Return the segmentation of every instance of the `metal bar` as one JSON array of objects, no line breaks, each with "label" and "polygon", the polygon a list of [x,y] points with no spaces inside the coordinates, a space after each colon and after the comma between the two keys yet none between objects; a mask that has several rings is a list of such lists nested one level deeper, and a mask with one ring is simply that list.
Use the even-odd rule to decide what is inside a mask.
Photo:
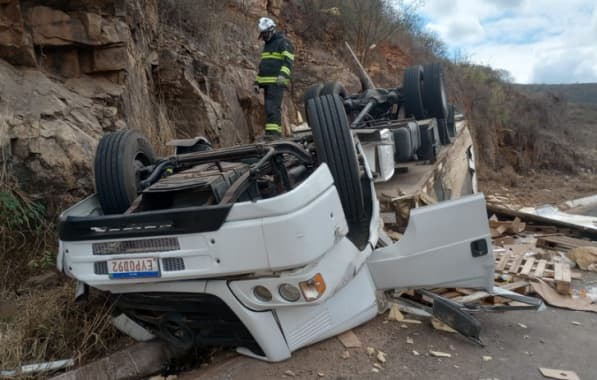
[{"label": "metal bar", "polygon": [[355,68],[357,72],[356,73],[359,78],[362,87],[362,91],[365,91],[369,89],[374,89],[376,87],[369,75],[367,73],[365,69],[352,49],[349,43],[345,41],[345,44],[353,60]]},{"label": "metal bar", "polygon": [[367,104],[361,111],[355,120],[351,123],[351,128],[354,128],[360,124],[365,117],[373,107],[375,105],[376,101],[372,99],[367,103]]}]

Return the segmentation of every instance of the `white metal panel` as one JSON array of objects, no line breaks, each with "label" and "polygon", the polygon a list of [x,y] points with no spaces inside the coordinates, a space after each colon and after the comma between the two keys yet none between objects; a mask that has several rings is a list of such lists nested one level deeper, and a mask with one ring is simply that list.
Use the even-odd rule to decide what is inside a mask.
[{"label": "white metal panel", "polygon": [[322,340],[357,326],[375,317],[378,311],[375,293],[375,287],[367,268],[363,268],[349,284],[325,302],[318,305],[289,308],[282,308],[275,311],[291,351]]},{"label": "white metal panel", "polygon": [[268,254],[270,267],[278,269],[295,267],[305,265],[319,258],[334,245],[337,237],[337,232],[348,231],[348,227],[337,191],[335,187],[330,187],[326,192],[322,194],[313,201],[292,213],[263,219],[263,236]]},{"label": "white metal panel", "polygon": [[326,164],[321,164],[313,173],[298,186],[289,192],[269,199],[261,200],[254,202],[242,202],[234,204],[226,220],[228,221],[247,220],[257,218],[278,216],[291,213],[309,204],[330,188],[334,186],[334,181],[330,171]]},{"label": "white metal panel", "polygon": [[[408,226],[403,238],[398,242],[390,246],[378,249],[366,261],[377,289],[447,287],[464,287],[492,289],[493,285],[494,260],[493,256],[485,203],[483,194],[478,194],[451,201],[445,201],[435,205],[411,210],[411,214]],[[474,258],[471,252],[471,242],[482,239],[487,242],[488,254]]]}]

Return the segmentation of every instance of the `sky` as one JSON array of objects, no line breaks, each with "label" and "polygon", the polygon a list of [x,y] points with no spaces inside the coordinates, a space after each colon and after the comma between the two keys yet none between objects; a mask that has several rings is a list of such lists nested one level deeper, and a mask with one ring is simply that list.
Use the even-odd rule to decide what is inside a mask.
[{"label": "sky", "polygon": [[[436,32],[447,45],[450,57],[463,55],[473,62],[488,65],[494,68],[508,70],[516,83],[576,83],[597,82],[597,0],[424,0],[418,10],[426,29]],[[421,0],[406,0],[412,2],[421,2]]]}]

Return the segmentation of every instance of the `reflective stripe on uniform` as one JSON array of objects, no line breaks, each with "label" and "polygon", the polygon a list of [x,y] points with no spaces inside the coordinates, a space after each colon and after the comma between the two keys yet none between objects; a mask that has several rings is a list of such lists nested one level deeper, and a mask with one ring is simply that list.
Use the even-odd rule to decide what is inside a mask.
[{"label": "reflective stripe on uniform", "polygon": [[284,58],[283,53],[271,52],[263,52],[261,56],[262,59],[270,59],[283,60]]},{"label": "reflective stripe on uniform", "polygon": [[285,75],[290,76],[291,72],[289,68],[286,66],[282,66],[280,70],[281,72],[287,74]]},{"label": "reflective stripe on uniform", "polygon": [[256,78],[256,82],[259,84],[273,84],[277,83],[277,76],[267,77],[263,77],[257,76]]},{"label": "reflective stripe on uniform", "polygon": [[281,125],[273,123],[267,123],[265,126],[265,130],[267,131],[282,132],[282,128]]},{"label": "reflective stripe on uniform", "polygon": [[292,61],[293,61],[295,57],[294,54],[293,54],[289,51],[284,51],[280,54],[283,56],[287,58]]}]

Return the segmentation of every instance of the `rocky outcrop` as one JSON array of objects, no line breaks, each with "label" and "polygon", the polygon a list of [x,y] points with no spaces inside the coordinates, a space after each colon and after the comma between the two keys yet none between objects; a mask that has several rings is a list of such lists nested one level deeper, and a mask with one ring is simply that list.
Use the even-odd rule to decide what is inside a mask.
[{"label": "rocky outcrop", "polygon": [[30,35],[25,30],[20,4],[18,0],[0,0],[0,57],[15,65],[35,66],[36,62],[33,46]]},{"label": "rocky outcrop", "polygon": [[22,188],[33,197],[59,204],[70,202],[93,190],[92,168],[95,148],[99,139],[104,133],[127,127],[139,129],[156,142],[170,139],[173,135],[163,107],[157,99],[152,74],[157,53],[153,48],[158,32],[157,2],[153,1],[105,1],[55,2],[50,4],[65,4],[63,9],[54,8],[46,4],[35,4],[10,1],[5,6],[12,11],[11,20],[13,27],[9,30],[0,29],[0,59],[0,81],[0,144],[2,165],[7,166]]},{"label": "rocky outcrop", "polygon": [[358,90],[360,84],[342,53],[337,50],[338,41],[327,40],[306,44],[295,26],[299,24],[297,2],[276,0],[230,0],[209,9],[217,14],[206,17],[202,8],[191,1],[169,0],[81,0],[73,2],[50,0],[0,0],[0,165],[7,167],[25,191],[33,197],[61,206],[93,191],[92,168],[95,148],[100,137],[105,133],[126,127],[140,130],[150,138],[160,154],[168,154],[164,144],[168,139],[205,135],[215,146],[227,146],[249,142],[264,132],[263,98],[252,91],[261,49],[255,26],[259,16],[272,15],[294,43],[296,55],[292,86],[283,106],[283,124],[289,133],[291,125],[299,123],[303,91],[314,83],[340,79],[352,92]]}]

